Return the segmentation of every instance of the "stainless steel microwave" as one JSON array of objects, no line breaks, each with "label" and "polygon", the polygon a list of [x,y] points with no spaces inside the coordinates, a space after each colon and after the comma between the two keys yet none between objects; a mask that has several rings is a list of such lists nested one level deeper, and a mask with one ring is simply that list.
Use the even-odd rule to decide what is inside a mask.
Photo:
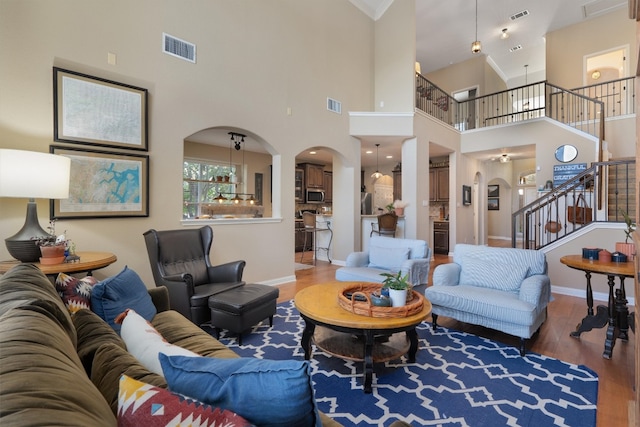
[{"label": "stainless steel microwave", "polygon": [[323,190],[313,189],[307,189],[306,192],[306,203],[324,203],[325,197],[325,193]]}]

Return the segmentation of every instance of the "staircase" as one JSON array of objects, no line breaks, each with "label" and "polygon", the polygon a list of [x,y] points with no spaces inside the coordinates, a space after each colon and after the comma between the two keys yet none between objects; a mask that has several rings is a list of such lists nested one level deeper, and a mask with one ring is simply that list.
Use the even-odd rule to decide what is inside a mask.
[{"label": "staircase", "polygon": [[595,162],[590,168],[547,193],[533,202],[512,214],[512,246],[527,249],[540,249],[572,234],[593,222],[624,222],[621,209],[635,217],[635,159],[606,162]]},{"label": "staircase", "polygon": [[616,167],[608,173],[607,211],[607,220],[616,222],[621,221],[620,210],[624,210],[632,218],[636,218],[636,193],[635,189],[636,177],[636,172],[635,163],[630,158],[631,162],[616,164]]}]

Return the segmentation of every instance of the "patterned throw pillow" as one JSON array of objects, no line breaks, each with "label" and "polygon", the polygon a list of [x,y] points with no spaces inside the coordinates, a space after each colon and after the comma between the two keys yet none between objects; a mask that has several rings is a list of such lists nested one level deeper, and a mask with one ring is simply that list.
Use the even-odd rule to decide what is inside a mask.
[{"label": "patterned throw pillow", "polygon": [[56,289],[68,310],[72,314],[83,308],[87,309],[91,309],[91,294],[93,287],[99,281],[91,275],[80,279],[63,273],[59,273],[55,282]]},{"label": "patterned throw pillow", "polygon": [[230,411],[212,407],[196,400],[133,379],[123,374],[120,381],[118,400],[118,427],[134,427],[143,426],[147,427],[164,426],[192,426],[196,425],[225,426],[231,427],[238,426],[250,426],[251,424],[238,415]]}]

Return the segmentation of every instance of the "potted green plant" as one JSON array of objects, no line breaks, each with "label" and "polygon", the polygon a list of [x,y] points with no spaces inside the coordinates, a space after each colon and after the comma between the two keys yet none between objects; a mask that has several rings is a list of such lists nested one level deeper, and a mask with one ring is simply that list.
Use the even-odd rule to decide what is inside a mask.
[{"label": "potted green plant", "polygon": [[385,206],[386,210],[390,213],[394,212],[394,205],[393,203],[389,203],[389,204]]},{"label": "potted green plant", "polygon": [[402,275],[401,270],[396,273],[397,274],[387,273],[380,274],[386,278],[383,281],[383,287],[389,289],[389,296],[392,303],[392,307],[397,307],[406,305],[407,297],[408,292],[411,290],[412,286],[408,279],[408,274]]},{"label": "potted green plant", "polygon": [[64,262],[68,242],[64,234],[56,237],[55,230],[55,221],[50,221],[49,225],[47,228],[48,234],[44,236],[38,236],[33,239],[35,243],[40,249],[42,256],[39,261],[43,264],[58,264]]},{"label": "potted green plant", "polygon": [[627,213],[627,212],[620,208],[620,211],[624,219],[626,225],[626,229],[624,230],[626,238],[624,242],[616,242],[615,250],[626,255],[628,260],[630,261],[634,260],[635,254],[635,246],[633,242],[630,243],[629,240],[632,239],[632,234],[636,228],[636,224]]}]

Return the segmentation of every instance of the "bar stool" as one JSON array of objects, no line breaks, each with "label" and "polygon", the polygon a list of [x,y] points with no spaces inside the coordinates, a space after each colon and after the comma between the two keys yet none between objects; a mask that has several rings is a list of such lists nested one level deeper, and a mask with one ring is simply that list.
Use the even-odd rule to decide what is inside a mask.
[{"label": "bar stool", "polygon": [[[320,250],[325,250],[327,253],[327,257],[330,263],[332,262],[329,255],[329,251],[333,233],[328,222],[326,223],[326,228],[318,227],[316,221],[316,215],[309,212],[303,212],[303,221],[304,227],[303,231],[305,235],[300,261],[302,263],[305,251],[307,248],[307,238],[310,233],[312,234],[312,245],[314,252],[313,265],[316,265],[317,251]],[[330,234],[329,241],[326,247],[317,247],[317,232],[326,232],[327,230]]]},{"label": "bar stool", "polygon": [[388,236],[395,237],[396,230],[397,226],[398,217],[393,213],[385,213],[377,217],[377,223],[371,223],[372,227],[370,237],[375,233],[381,236]]}]

